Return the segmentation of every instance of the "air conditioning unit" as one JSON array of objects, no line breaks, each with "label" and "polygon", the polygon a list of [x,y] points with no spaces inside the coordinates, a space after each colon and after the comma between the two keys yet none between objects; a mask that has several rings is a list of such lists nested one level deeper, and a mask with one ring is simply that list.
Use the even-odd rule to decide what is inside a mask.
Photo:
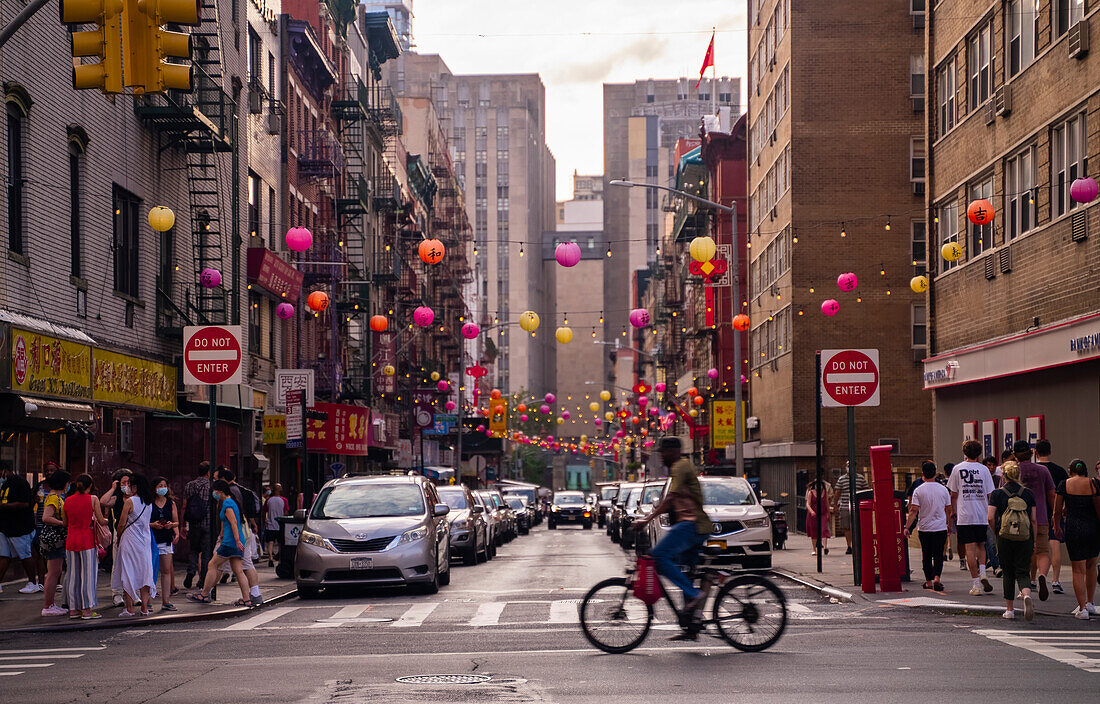
[{"label": "air conditioning unit", "polygon": [[1012,268],[1011,257],[1011,248],[1007,246],[1004,246],[997,252],[999,269],[1002,274],[1011,272]]},{"label": "air conditioning unit", "polygon": [[925,181],[912,181],[912,190],[914,196],[923,197],[925,194]]},{"label": "air conditioning unit", "polygon": [[746,418],[746,425],[747,429],[752,430],[759,429],[760,425],[760,421],[759,417],[755,416],[750,416]]},{"label": "air conditioning unit", "polygon": [[267,130],[269,134],[274,135],[280,134],[282,131],[282,114],[272,109],[267,116]]},{"label": "air conditioning unit", "polygon": [[1079,210],[1072,214],[1071,219],[1071,240],[1075,242],[1080,242],[1088,238],[1087,221],[1087,211]]},{"label": "air conditioning unit", "polygon": [[133,420],[120,420],[118,423],[118,433],[117,435],[119,452],[126,453],[133,452]]},{"label": "air conditioning unit", "polygon": [[984,121],[987,126],[993,124],[996,118],[996,114],[994,105],[994,101],[988,101],[983,108],[983,113]]},{"label": "air conditioning unit", "polygon": [[1010,85],[1002,85],[994,92],[994,108],[998,116],[1004,117],[1011,113],[1012,109],[1012,94]]},{"label": "air conditioning unit", "polygon": [[993,280],[996,276],[996,267],[994,261],[995,257],[992,253],[984,258],[984,275],[987,280]]},{"label": "air conditioning unit", "polygon": [[1068,31],[1068,54],[1070,58],[1081,59],[1087,55],[1089,51],[1089,44],[1088,21],[1085,19],[1081,19]]},{"label": "air conditioning unit", "polygon": [[251,114],[261,114],[263,111],[264,96],[261,90],[257,85],[254,84],[249,87],[248,95],[249,105],[249,110]]}]

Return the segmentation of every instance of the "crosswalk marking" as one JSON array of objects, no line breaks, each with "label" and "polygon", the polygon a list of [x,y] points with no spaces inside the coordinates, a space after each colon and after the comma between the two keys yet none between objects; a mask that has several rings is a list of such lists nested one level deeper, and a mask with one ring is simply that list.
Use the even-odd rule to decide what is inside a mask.
[{"label": "crosswalk marking", "polygon": [[6,669],[23,668],[44,668],[52,666],[55,663],[20,663],[16,664],[0,664],[0,668]]},{"label": "crosswalk marking", "polygon": [[42,653],[80,652],[105,650],[106,646],[96,646],[94,647],[75,647],[55,648],[33,649],[7,650],[0,650],[0,655],[16,655]]},{"label": "crosswalk marking", "polygon": [[51,654],[47,656],[35,655],[20,655],[0,656],[0,661],[19,660],[40,660],[44,657],[48,657],[52,659],[73,659],[83,657],[83,654]]},{"label": "crosswalk marking", "polygon": [[472,619],[468,623],[469,626],[489,626],[498,624],[500,617],[508,602],[489,602],[480,604],[476,613]]},{"label": "crosswalk marking", "polygon": [[1082,653],[1100,652],[1100,633],[1084,631],[1010,631],[991,629],[978,629],[973,633],[1036,653],[1037,654],[1091,673],[1100,673],[1100,657],[1088,657]]},{"label": "crosswalk marking", "polygon": [[238,623],[233,624],[221,630],[229,631],[250,630],[274,620],[284,615],[297,610],[297,607],[276,607]]},{"label": "crosswalk marking", "polygon": [[27,670],[48,668],[58,663],[53,661],[71,660],[81,658],[90,653],[104,650],[107,646],[93,646],[89,647],[78,647],[4,650],[0,650],[0,677],[11,677],[26,674]]},{"label": "crosswalk marking", "polygon": [[554,624],[579,623],[579,606],[576,600],[557,600],[550,603],[550,614],[547,623]]},{"label": "crosswalk marking", "polygon": [[424,620],[433,613],[440,604],[437,602],[412,605],[392,626],[397,627],[417,627],[423,624]]}]

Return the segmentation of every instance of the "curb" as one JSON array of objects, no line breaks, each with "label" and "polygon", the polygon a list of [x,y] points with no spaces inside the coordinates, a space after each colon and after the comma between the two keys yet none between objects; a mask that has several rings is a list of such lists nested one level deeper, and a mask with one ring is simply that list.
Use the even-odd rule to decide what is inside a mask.
[{"label": "curb", "polygon": [[0,629],[0,634],[46,632],[88,631],[115,628],[128,628],[136,625],[175,624],[229,618],[262,609],[267,606],[283,602],[297,596],[297,588],[293,587],[289,590],[265,600],[262,606],[256,608],[246,607],[234,607],[212,611],[181,614],[166,614],[129,620],[113,619],[105,619],[90,621],[79,621],[5,629]]},{"label": "curb", "polygon": [[849,603],[855,600],[853,594],[838,589],[829,585],[813,582],[786,571],[777,569],[771,569],[771,574],[811,589],[825,596],[835,599],[840,602]]}]

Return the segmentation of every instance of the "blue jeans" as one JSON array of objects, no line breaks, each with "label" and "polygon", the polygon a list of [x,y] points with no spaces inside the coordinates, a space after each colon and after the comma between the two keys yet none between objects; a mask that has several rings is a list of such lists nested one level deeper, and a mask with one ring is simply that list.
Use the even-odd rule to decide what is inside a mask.
[{"label": "blue jeans", "polygon": [[695,521],[682,521],[672,526],[666,535],[648,552],[655,561],[658,573],[680,588],[687,600],[694,599],[699,593],[691,581],[679,568],[680,562],[693,562],[701,545],[705,542],[707,534],[697,534]]},{"label": "blue jeans", "polygon": [[987,566],[991,569],[998,569],[1000,566],[995,535],[991,529],[987,527],[986,540],[986,560]]}]

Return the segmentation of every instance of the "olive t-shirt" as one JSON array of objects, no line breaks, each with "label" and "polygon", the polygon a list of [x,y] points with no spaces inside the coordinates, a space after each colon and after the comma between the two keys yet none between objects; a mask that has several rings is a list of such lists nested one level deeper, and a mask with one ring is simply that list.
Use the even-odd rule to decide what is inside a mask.
[{"label": "olive t-shirt", "polygon": [[670,494],[677,494],[685,499],[678,502],[673,500],[678,522],[685,520],[695,520],[697,534],[710,534],[712,527],[712,522],[702,509],[703,503],[703,497],[695,466],[685,458],[680,458],[670,469],[671,480],[668,490]]}]

